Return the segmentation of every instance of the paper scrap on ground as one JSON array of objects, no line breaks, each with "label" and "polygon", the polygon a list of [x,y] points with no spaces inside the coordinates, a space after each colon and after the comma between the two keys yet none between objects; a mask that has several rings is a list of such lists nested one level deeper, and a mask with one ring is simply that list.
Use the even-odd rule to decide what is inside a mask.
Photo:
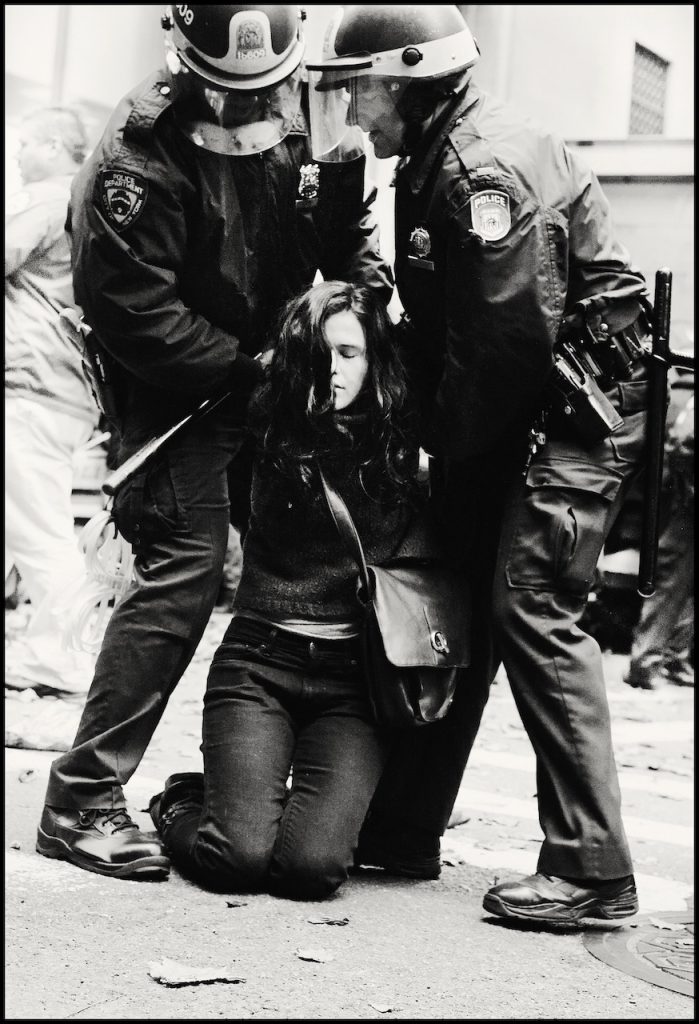
[{"label": "paper scrap on ground", "polygon": [[244,983],[245,979],[232,975],[226,968],[200,968],[182,964],[165,957],[161,962],[150,962],[148,973],[155,980],[164,985],[174,987],[179,986],[218,983],[226,983],[233,984]]}]

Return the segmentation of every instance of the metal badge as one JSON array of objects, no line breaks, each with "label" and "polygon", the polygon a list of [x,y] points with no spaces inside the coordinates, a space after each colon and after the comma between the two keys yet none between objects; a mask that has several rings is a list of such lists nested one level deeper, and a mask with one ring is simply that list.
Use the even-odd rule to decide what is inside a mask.
[{"label": "metal badge", "polygon": [[496,190],[488,190],[476,193],[470,200],[472,223],[473,231],[486,242],[498,241],[506,236],[511,226],[510,197],[504,192]]},{"label": "metal badge", "polygon": [[430,235],[427,229],[423,227],[416,227],[411,233],[409,241],[412,251],[408,256],[408,260],[417,265],[430,270],[434,270],[434,262],[426,258],[430,253],[432,248],[432,243]]},{"label": "metal badge", "polygon": [[319,192],[319,173],[320,167],[316,164],[312,163],[301,166],[297,205],[303,208],[311,207],[316,204]]},{"label": "metal badge", "polygon": [[430,638],[431,645],[436,652],[442,654],[448,654],[450,650],[446,636],[442,631],[436,630],[431,633]]}]

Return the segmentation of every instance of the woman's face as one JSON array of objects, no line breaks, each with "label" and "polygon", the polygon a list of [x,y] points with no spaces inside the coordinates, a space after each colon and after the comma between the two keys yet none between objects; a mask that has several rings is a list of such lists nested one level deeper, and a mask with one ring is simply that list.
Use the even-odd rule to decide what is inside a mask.
[{"label": "woman's face", "polygon": [[368,371],[368,362],[366,340],[363,329],[355,314],[350,311],[344,311],[330,316],[325,323],[324,332],[326,342],[331,352],[331,384],[334,409],[338,411],[347,407],[356,399],[363,387]]}]

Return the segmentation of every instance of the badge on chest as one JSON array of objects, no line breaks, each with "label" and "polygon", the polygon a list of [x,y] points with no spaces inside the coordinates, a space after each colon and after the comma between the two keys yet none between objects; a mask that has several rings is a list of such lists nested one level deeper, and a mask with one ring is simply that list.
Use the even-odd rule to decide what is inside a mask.
[{"label": "badge on chest", "polygon": [[434,271],[435,267],[434,261],[429,258],[432,251],[432,242],[428,230],[424,227],[420,226],[415,228],[410,235],[409,243],[408,262],[413,266],[417,266],[425,270]]}]

